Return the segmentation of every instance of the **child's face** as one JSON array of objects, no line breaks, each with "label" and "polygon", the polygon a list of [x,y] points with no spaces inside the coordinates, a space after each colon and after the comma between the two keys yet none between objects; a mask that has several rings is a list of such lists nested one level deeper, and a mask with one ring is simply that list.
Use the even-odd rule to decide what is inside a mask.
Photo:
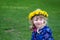
[{"label": "child's face", "polygon": [[40,28],[45,22],[44,16],[40,16],[42,15],[33,17],[32,22],[33,20],[34,25],[38,28]]}]

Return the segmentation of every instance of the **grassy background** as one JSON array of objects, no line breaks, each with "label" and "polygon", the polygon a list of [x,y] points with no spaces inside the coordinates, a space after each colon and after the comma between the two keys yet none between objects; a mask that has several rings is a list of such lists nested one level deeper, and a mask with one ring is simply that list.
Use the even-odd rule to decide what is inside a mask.
[{"label": "grassy background", "polygon": [[53,32],[54,39],[56,40],[60,40],[60,30],[59,32],[60,28],[60,0],[0,0],[0,40],[30,40],[31,37],[31,33],[29,29],[28,16],[29,13],[34,10],[38,8],[42,8],[40,9],[45,10],[48,12],[49,16],[49,18],[48,23]]}]

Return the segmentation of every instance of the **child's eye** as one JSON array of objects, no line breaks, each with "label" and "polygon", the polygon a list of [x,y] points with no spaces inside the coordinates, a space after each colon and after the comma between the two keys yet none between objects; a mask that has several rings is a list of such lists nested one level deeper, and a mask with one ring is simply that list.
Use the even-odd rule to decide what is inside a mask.
[{"label": "child's eye", "polygon": [[37,20],[38,19],[34,20],[37,21]]},{"label": "child's eye", "polygon": [[38,18],[36,18],[35,21],[38,21]]}]

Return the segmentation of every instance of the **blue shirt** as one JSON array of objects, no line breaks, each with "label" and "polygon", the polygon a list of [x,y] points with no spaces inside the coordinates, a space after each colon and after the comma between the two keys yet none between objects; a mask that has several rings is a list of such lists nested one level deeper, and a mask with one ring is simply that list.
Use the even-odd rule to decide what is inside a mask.
[{"label": "blue shirt", "polygon": [[54,40],[52,36],[52,32],[50,28],[48,26],[44,26],[44,28],[40,29],[39,30],[40,33],[38,33],[34,31],[32,32],[32,36],[31,40]]}]

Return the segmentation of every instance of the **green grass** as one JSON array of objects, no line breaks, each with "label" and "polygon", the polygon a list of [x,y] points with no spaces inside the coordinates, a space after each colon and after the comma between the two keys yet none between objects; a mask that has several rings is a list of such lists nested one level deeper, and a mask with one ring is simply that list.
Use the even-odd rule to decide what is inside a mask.
[{"label": "green grass", "polygon": [[0,0],[0,40],[30,40],[31,36],[31,33],[29,29],[29,25],[28,21],[29,23],[28,18],[28,14],[32,11],[38,8],[42,8],[40,9],[45,10],[47,11],[49,15],[48,24],[52,30],[53,31],[53,35],[55,40],[60,40],[60,30],[59,32],[60,28],[60,18],[59,20],[60,16],[60,0]]}]

